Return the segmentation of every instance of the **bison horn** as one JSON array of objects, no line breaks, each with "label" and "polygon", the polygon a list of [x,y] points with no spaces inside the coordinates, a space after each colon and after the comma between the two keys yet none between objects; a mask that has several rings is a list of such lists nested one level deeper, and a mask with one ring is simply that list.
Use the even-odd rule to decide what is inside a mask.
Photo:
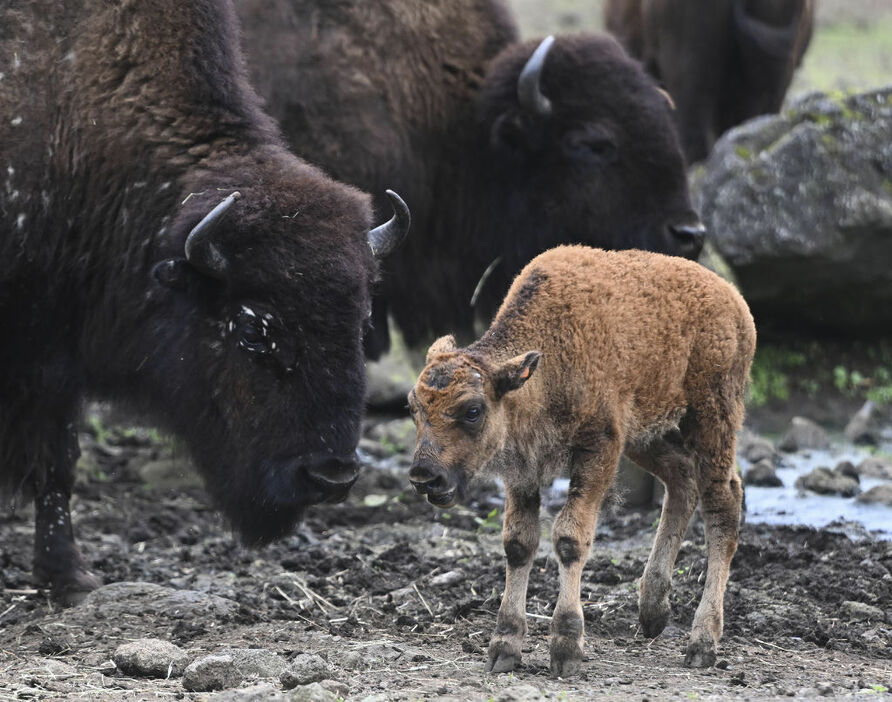
[{"label": "bison horn", "polygon": [[228,267],[228,261],[211,240],[211,234],[215,230],[235,201],[241,197],[240,192],[233,192],[212,209],[190,232],[185,243],[185,252],[186,260],[196,269],[212,277],[220,278],[225,274]]},{"label": "bison horn", "polygon": [[378,259],[388,255],[402,242],[409,230],[411,220],[411,216],[409,208],[399,195],[391,190],[385,191],[390,200],[395,215],[385,223],[369,231],[368,236],[368,243],[374,256]]},{"label": "bison horn", "polygon": [[550,35],[543,40],[535,50],[519,75],[517,87],[518,100],[522,108],[530,112],[542,116],[549,116],[552,111],[552,102],[541,93],[541,75],[547,55],[554,42],[554,37]]}]

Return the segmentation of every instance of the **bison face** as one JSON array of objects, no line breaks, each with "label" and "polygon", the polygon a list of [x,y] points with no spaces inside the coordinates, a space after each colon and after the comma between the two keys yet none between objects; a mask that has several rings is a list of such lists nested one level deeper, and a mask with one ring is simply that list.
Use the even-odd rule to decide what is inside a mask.
[{"label": "bison face", "polygon": [[362,337],[370,313],[370,286],[376,275],[374,251],[389,248],[380,228],[369,233],[370,208],[366,196],[330,181],[313,169],[303,166],[299,172],[266,174],[270,182],[239,187],[240,197],[221,198],[235,188],[213,182],[197,184],[170,229],[169,240],[181,253],[155,264],[150,310],[144,325],[143,346],[148,347],[138,375],[159,414],[174,432],[184,437],[211,491],[230,520],[249,542],[263,542],[287,533],[309,504],[342,499],[358,475],[355,449],[359,436],[365,389]]},{"label": "bison face", "polygon": [[[510,47],[497,57],[488,73],[479,104],[481,140],[485,140],[487,183],[501,183],[507,202],[498,215],[514,220],[513,232],[529,232],[541,251],[569,241],[599,247],[616,249],[639,248],[696,259],[703,245],[703,228],[691,206],[683,159],[666,95],[659,90],[638,64],[629,59],[616,42],[607,37],[579,35],[546,40],[539,45],[528,43]],[[506,274],[513,274],[526,261],[510,262],[518,265]]]},{"label": "bison face", "polygon": [[504,446],[509,426],[509,411],[502,399],[505,395],[521,387],[536,369],[540,354],[534,351],[513,358],[495,367],[456,349],[453,337],[447,336],[436,341],[428,352],[427,363],[409,397],[409,407],[418,432],[409,478],[416,491],[437,507],[450,507],[463,498],[467,482],[493,461],[500,448]]}]

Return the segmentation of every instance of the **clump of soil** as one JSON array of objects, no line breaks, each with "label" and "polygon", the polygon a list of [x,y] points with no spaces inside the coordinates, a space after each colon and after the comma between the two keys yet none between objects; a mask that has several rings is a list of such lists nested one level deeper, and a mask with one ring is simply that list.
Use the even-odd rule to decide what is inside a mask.
[{"label": "clump of soil", "polygon": [[[125,677],[110,661],[120,643],[153,637],[181,646],[193,658],[234,648],[261,648],[289,661],[302,654],[320,654],[336,683],[322,681],[351,700],[382,693],[374,699],[580,697],[675,699],[687,695],[735,698],[892,688],[892,542],[869,540],[854,542],[839,532],[744,524],[726,598],[725,629],[718,668],[693,671],[682,666],[685,639],[701,594],[705,568],[702,524],[695,520],[680,552],[673,583],[673,622],[656,641],[644,640],[637,627],[637,582],[647,557],[659,512],[611,506],[604,516],[583,579],[587,661],[578,679],[554,680],[548,677],[548,620],[557,592],[557,567],[548,542],[549,519],[543,519],[543,540],[529,583],[529,631],[522,665],[511,675],[485,675],[484,653],[495,622],[504,575],[499,526],[500,490],[493,484],[478,485],[469,506],[440,512],[410,493],[405,475],[406,454],[373,459],[346,504],[314,508],[297,533],[263,550],[242,547],[210,505],[202,489],[180,480],[177,488],[145,484],[139,473],[146,461],[168,457],[170,450],[150,435],[130,436],[124,441],[83,437],[89,459],[76,487],[73,511],[78,540],[90,567],[108,583],[142,582],[105,588],[79,607],[61,611],[30,583],[32,511],[24,508],[0,521],[0,699],[200,699],[204,693],[186,692],[181,680]],[[280,681],[272,679],[270,690],[283,690]]]}]

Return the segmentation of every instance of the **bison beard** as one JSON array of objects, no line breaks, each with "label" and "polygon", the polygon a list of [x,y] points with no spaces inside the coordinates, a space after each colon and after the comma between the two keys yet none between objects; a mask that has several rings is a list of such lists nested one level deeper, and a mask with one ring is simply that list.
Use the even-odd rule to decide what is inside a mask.
[{"label": "bison beard", "polygon": [[[377,194],[384,187],[397,187],[411,205],[415,222],[412,239],[385,264],[375,300],[372,333],[366,338],[368,356],[375,358],[388,347],[388,313],[413,347],[449,331],[470,339],[476,322],[488,322],[517,272],[538,253],[562,243],[581,243],[608,248],[641,248],[694,258],[702,246],[704,233],[689,200],[683,161],[668,103],[642,69],[608,36],[558,36],[550,47],[538,41],[519,43],[517,29],[503,0],[392,0],[321,3],[310,0],[238,0],[244,25],[243,42],[253,80],[295,151],[342,180]],[[491,272],[475,297],[477,283],[492,265]]]},{"label": "bison beard", "polygon": [[6,188],[0,189],[0,431],[0,494],[36,500],[34,577],[63,602],[75,601],[99,583],[78,554],[68,514],[77,451],[76,428],[82,399],[99,396],[126,405],[184,440],[216,501],[247,542],[261,543],[285,534],[312,503],[343,497],[357,476],[356,451],[365,385],[362,337],[371,306],[370,287],[378,273],[375,257],[393,249],[408,225],[408,209],[393,194],[394,220],[371,231],[369,197],[328,177],[289,152],[244,77],[234,13],[228,0],[161,0],[151,3],[67,3],[27,0],[0,11],[0,54],[19,58],[0,84],[1,111],[16,117],[0,121],[0,151],[5,157]]}]

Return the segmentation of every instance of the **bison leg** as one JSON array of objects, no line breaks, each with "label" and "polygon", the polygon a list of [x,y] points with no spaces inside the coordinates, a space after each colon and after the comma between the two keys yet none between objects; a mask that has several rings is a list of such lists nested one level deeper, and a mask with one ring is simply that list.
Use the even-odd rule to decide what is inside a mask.
[{"label": "bison leg", "polygon": [[703,596],[694,617],[690,641],[686,653],[685,664],[692,667],[709,667],[715,663],[717,643],[721,636],[723,625],[723,599],[732,559],[737,547],[742,494],[741,482],[735,467],[736,426],[733,417],[741,412],[727,412],[710,416],[699,412],[699,427],[693,443],[698,465],[697,480],[706,532],[707,550],[707,573]]},{"label": "bison leg", "polygon": [[90,591],[101,585],[97,577],[88,571],[74,539],[70,516],[69,503],[74,475],[74,466],[79,452],[74,424],[69,422],[63,431],[64,440],[58,450],[52,452],[49,464],[46,468],[45,479],[36,491],[35,504],[36,508],[33,574],[36,583],[50,587],[53,599],[66,606],[77,603]]},{"label": "bison leg", "polygon": [[591,547],[600,506],[615,473],[621,453],[622,442],[615,439],[606,442],[595,451],[579,451],[575,453],[570,475],[570,485],[567,501],[556,519],[553,530],[553,545],[559,564],[560,590],[552,618],[550,648],[551,672],[554,677],[564,677],[578,672],[583,656],[584,621],[580,598],[580,583],[582,571]]},{"label": "bison leg", "polygon": [[488,649],[485,671],[496,673],[511,671],[520,662],[522,642],[527,630],[526,617],[526,598],[529,575],[538,545],[540,533],[539,519],[540,499],[538,489],[509,487],[507,491],[506,508],[503,530],[503,543],[507,561],[505,590],[499,610],[496,627]]},{"label": "bison leg", "polygon": [[666,626],[670,615],[669,597],[671,574],[686,529],[697,503],[697,485],[693,459],[681,446],[662,437],[642,449],[627,449],[626,454],[639,465],[660,479],[666,489],[659,526],[640,584],[639,601],[639,619],[644,635],[650,638],[658,636]]}]

